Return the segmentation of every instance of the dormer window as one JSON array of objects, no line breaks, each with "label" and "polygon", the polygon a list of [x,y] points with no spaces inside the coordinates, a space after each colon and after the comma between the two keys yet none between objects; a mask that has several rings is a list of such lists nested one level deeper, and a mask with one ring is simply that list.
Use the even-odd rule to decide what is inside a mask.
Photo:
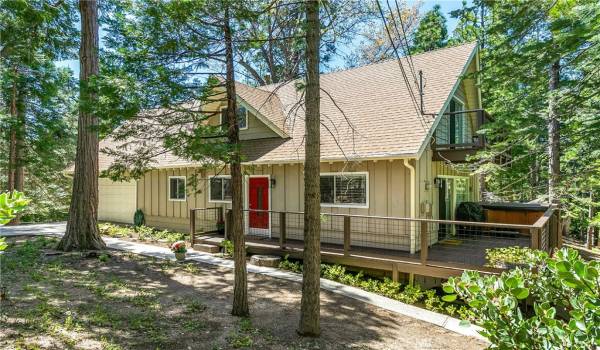
[{"label": "dormer window", "polygon": [[[237,111],[238,125],[240,130],[244,130],[248,128],[248,110],[243,106],[238,104]],[[220,123],[224,128],[228,128],[227,113],[227,107],[222,107],[221,110],[221,114]]]}]

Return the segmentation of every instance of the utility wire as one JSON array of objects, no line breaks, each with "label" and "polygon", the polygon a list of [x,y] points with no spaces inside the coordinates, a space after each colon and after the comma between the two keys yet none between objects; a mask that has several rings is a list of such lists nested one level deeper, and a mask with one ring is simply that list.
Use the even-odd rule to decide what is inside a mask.
[{"label": "utility wire", "polygon": [[[384,24],[385,29],[391,44],[402,74],[403,79],[406,85],[412,102],[416,112],[419,117],[421,112],[417,102],[410,84],[410,80],[408,78],[404,68],[399,54],[392,35],[389,28],[382,8],[379,0],[377,0],[376,2],[381,17]],[[425,127],[420,117],[419,120],[424,130],[427,132],[429,130]]]},{"label": "utility wire", "polygon": [[[402,32],[402,36],[401,38],[399,35],[400,41],[401,46],[403,37],[404,43],[403,51],[405,52],[405,56],[408,57],[407,60],[415,82],[415,86],[419,86],[416,74],[416,71],[414,67],[414,64],[410,50],[410,46],[407,38],[404,24],[401,11],[399,6],[397,0],[394,0],[399,22],[400,22],[400,28]],[[390,6],[389,1],[390,0],[386,0],[389,8],[396,31],[398,34],[398,29],[396,25],[396,21],[395,21],[393,11]]]}]

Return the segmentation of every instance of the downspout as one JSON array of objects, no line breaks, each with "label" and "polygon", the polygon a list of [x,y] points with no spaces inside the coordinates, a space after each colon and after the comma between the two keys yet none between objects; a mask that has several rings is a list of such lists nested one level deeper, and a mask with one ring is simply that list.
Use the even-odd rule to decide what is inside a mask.
[{"label": "downspout", "polygon": [[[415,190],[416,192],[416,172],[415,167],[410,164],[409,159],[403,159],[404,165],[409,169],[410,175],[410,218],[416,218],[416,210],[415,206],[416,196]],[[411,225],[410,238],[410,253],[414,254],[416,250],[416,225],[413,221]]]}]

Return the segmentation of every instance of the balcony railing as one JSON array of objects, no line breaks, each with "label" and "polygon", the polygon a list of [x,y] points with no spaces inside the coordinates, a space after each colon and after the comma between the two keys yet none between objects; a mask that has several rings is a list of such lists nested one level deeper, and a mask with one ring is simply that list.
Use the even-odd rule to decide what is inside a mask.
[{"label": "balcony railing", "polygon": [[[482,125],[491,120],[491,118],[485,110],[470,110],[443,114],[443,118],[447,118],[458,115],[469,116],[475,114],[474,123],[471,131],[466,140],[461,140],[461,142],[456,142],[456,137],[452,141],[452,135],[448,130],[450,142],[442,142],[436,137],[432,145],[433,153],[433,160],[440,161],[465,162],[468,156],[473,155],[479,150],[485,148],[485,136],[477,134]],[[439,131],[439,124],[436,132],[436,136]]]}]

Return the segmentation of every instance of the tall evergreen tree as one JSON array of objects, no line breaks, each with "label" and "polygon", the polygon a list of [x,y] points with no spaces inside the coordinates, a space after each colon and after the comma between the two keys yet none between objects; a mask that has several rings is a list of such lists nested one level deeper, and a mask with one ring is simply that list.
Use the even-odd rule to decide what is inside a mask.
[{"label": "tall evergreen tree", "polygon": [[98,132],[98,118],[90,108],[98,98],[92,86],[92,80],[99,74],[99,35],[98,8],[96,0],[80,0],[79,4],[81,23],[81,36],[79,56],[80,66],[80,86],[77,148],[73,181],[73,189],[66,231],[57,248],[65,251],[76,250],[99,249],[105,248],[105,244],[100,236],[97,223],[98,197],[98,177],[99,173],[98,154],[99,143]]},{"label": "tall evergreen tree", "polygon": [[[140,176],[152,166],[153,158],[165,152],[171,152],[181,157],[209,166],[228,167],[232,180],[232,207],[230,227],[234,246],[234,293],[232,314],[246,317],[249,313],[247,288],[246,255],[243,227],[242,176],[235,86],[236,64],[235,59],[239,44],[248,42],[240,33],[247,21],[258,14],[262,8],[227,0],[195,3],[141,1],[133,3],[117,2],[106,18],[108,29],[105,72],[99,86],[105,102],[98,105],[107,117],[106,127],[118,127],[109,134],[111,138],[128,144],[133,152],[108,151],[117,158],[106,174],[115,179]],[[227,105],[227,123],[215,126],[206,122],[211,118],[220,115],[222,103]],[[201,186],[202,177],[196,176],[192,187]],[[137,91],[132,94],[123,94],[123,90]]]},{"label": "tall evergreen tree", "polygon": [[305,100],[305,122],[306,138],[304,170],[304,223],[303,278],[300,322],[298,331],[301,335],[316,336],[320,335],[320,233],[321,229],[320,204],[320,97],[319,70],[320,25],[319,14],[319,0],[307,0],[305,4],[306,8],[306,74]]},{"label": "tall evergreen tree", "polygon": [[493,160],[502,155],[510,157],[509,162],[503,165],[487,162],[478,170],[486,172],[490,191],[501,198],[525,200],[542,199],[561,199],[564,213],[581,223],[589,223],[587,212],[589,197],[589,184],[597,175],[598,161],[588,155],[598,154],[599,147],[592,134],[598,131],[598,123],[594,121],[599,112],[598,97],[594,91],[600,77],[592,68],[600,59],[599,41],[600,5],[594,1],[555,1],[537,0],[530,2],[512,2],[502,3],[490,1],[478,2],[474,5],[485,7],[484,46],[481,57],[484,68],[482,81],[484,104],[495,120],[484,129],[492,148],[479,154],[481,160]]},{"label": "tall evergreen tree", "polygon": [[69,132],[71,123],[73,99],[73,81],[65,70],[56,68],[54,60],[72,57],[76,43],[73,8],[71,2],[60,2],[53,4],[46,1],[30,0],[0,1],[0,94],[0,124],[6,136],[4,145],[6,150],[0,158],[6,170],[6,190],[26,190],[27,194],[33,200],[30,210],[53,211],[46,206],[40,192],[53,187],[40,184],[39,178],[58,178],[56,174],[61,172],[71,160],[73,133]]},{"label": "tall evergreen tree", "polygon": [[414,33],[412,50],[414,53],[430,51],[447,45],[448,33],[445,16],[442,14],[440,5],[436,4],[433,9],[425,13]]}]

